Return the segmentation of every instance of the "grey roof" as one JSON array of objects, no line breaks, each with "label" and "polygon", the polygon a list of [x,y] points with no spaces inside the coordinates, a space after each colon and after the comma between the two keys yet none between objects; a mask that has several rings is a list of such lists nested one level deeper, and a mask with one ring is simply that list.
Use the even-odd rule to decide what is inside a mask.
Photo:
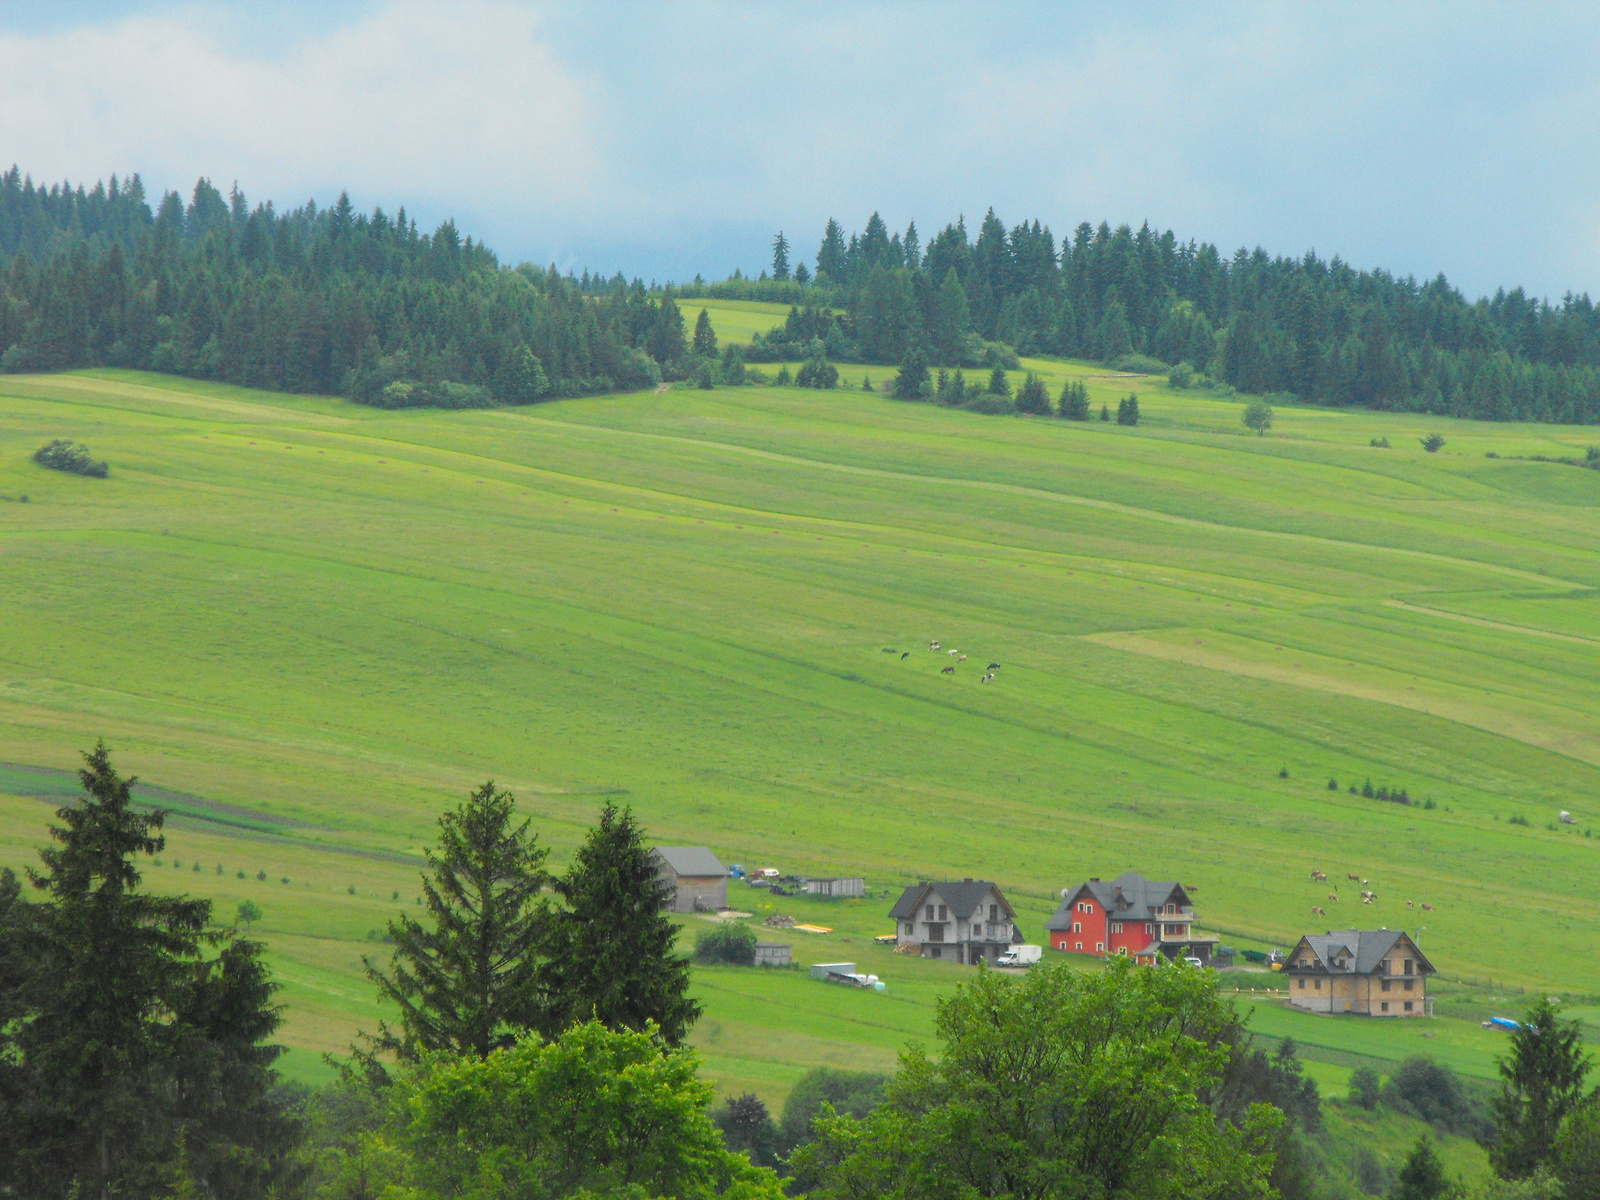
[{"label": "grey roof", "polygon": [[965,920],[985,901],[991,890],[995,893],[1007,919],[1011,919],[1015,916],[996,884],[981,880],[923,882],[907,887],[888,915],[895,919],[902,919],[914,915],[930,893],[935,894],[947,906],[953,918]]},{"label": "grey roof", "polygon": [[[1345,930],[1305,936],[1302,940],[1317,956],[1320,965],[1312,968],[1297,968],[1285,965],[1285,971],[1308,970],[1335,972],[1332,963],[1336,956],[1344,957],[1346,964],[1338,973],[1373,974],[1400,939],[1406,936],[1403,930]],[[1420,974],[1431,974],[1436,970],[1410,939],[1405,938],[1419,960]]]},{"label": "grey roof", "polygon": [[1086,892],[1104,908],[1111,920],[1149,921],[1161,915],[1160,911],[1169,901],[1178,905],[1179,915],[1194,917],[1191,900],[1181,884],[1174,881],[1152,881],[1136,872],[1126,872],[1110,882],[1092,880],[1080,885],[1069,893],[1047,923],[1047,930],[1071,929],[1072,907]]},{"label": "grey roof", "polygon": [[678,847],[655,847],[654,851],[675,875],[682,877],[726,876],[727,869],[707,847],[682,846]]}]

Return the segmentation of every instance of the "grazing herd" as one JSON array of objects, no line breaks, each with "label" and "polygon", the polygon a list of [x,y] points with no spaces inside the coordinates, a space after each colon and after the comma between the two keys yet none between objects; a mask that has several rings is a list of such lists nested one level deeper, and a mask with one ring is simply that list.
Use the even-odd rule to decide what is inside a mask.
[{"label": "grazing herd", "polygon": [[[995,680],[1002,664],[992,661],[988,665],[979,682],[986,683]],[[964,664],[969,656],[956,649],[950,649],[945,652],[949,657],[955,659],[956,664]],[[930,653],[937,652],[943,648],[938,640],[931,640],[928,648]],[[941,669],[941,675],[953,675],[957,673],[955,665],[947,665]],[[910,651],[899,652],[899,658],[902,662],[910,656]],[[897,648],[884,647],[882,652],[892,654],[897,652]]]},{"label": "grazing herd", "polygon": [[[1362,886],[1359,895],[1363,904],[1372,905],[1378,903],[1379,897],[1377,893],[1367,888],[1369,881],[1358,873],[1347,873],[1346,880]],[[1328,876],[1322,871],[1314,869],[1309,873],[1312,882],[1327,882]],[[1338,884],[1334,884],[1334,891],[1327,893],[1327,901],[1333,903],[1339,902]],[[1326,911],[1322,906],[1313,905],[1310,912],[1316,916],[1326,916]],[[1436,911],[1435,906],[1423,902],[1420,907],[1423,911],[1430,912]],[[1417,903],[1409,899],[1404,902],[1408,909],[1417,907]]]}]

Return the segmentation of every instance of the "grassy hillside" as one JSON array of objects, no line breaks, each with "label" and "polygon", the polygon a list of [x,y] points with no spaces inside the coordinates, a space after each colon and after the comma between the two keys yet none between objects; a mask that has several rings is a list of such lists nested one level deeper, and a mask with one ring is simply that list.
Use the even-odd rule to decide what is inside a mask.
[{"label": "grassy hillside", "polygon": [[[802,977],[702,971],[700,1045],[719,1079],[775,1097],[814,1062],[887,1067],[905,1038],[930,1034],[932,999],[961,969],[902,960],[868,945],[898,885],[920,876],[986,876],[1002,882],[1036,937],[1061,885],[1132,868],[1195,885],[1203,923],[1239,945],[1278,944],[1337,922],[1408,927],[1459,989],[1455,1019],[1380,1029],[1260,1008],[1257,1027],[1319,1047],[1336,1086],[1341,1055],[1432,1051],[1485,1075],[1502,1043],[1475,1019],[1522,1004],[1521,988],[1600,994],[1594,794],[1600,793],[1600,473],[1503,456],[1582,454],[1592,431],[1293,408],[1261,439],[1239,426],[1239,404],[1178,393],[1082,364],[1035,363],[1054,380],[1085,375],[1095,405],[1138,391],[1141,426],[982,416],[846,391],[682,390],[471,413],[398,412],[126,372],[0,378],[0,764],[0,864],[29,863],[76,752],[100,734],[179,811],[156,882],[215,897],[224,918],[249,896],[281,977],[298,1072],[375,1018],[359,959],[390,912],[414,899],[416,864],[437,812],[489,775],[513,788],[560,859],[608,796],[628,801],[664,842],[705,842],[730,861],[868,876],[870,900],[824,909],[837,932],[796,947],[805,959],[857,958],[891,982],[886,995],[854,995]],[[113,467],[106,481],[47,472],[27,456],[51,437],[79,438]],[[1371,879],[1379,904],[1329,903],[1311,868]],[[1436,802],[1432,810],[1366,800],[1345,790],[1368,779]],[[1436,429],[1448,444],[1429,456],[1416,439]]]}]

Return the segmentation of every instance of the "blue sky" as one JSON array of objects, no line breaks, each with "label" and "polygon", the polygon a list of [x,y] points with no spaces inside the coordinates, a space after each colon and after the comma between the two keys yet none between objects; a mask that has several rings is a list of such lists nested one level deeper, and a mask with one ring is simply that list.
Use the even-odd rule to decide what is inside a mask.
[{"label": "blue sky", "polygon": [[857,230],[875,208],[896,229],[914,218],[924,236],[963,213],[971,228],[990,204],[1008,224],[1037,216],[1061,234],[1083,220],[1151,224],[1223,246],[1321,254],[1428,278],[1441,270],[1472,296],[1517,283],[1550,297],[1600,286],[1600,24],[1594,8],[1558,5],[846,4],[154,3],[0,2],[0,157],[43,179],[89,179],[140,171],[150,187],[189,190],[199,174],[284,206],[348,190],[359,207],[406,208],[427,226],[449,215],[512,261],[527,259],[663,279],[759,270],[777,228],[810,258],[829,215]]}]

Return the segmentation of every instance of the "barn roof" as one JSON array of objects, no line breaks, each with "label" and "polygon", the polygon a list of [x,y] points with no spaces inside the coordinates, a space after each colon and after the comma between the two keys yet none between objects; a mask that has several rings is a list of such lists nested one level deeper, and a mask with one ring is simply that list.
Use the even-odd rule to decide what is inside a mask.
[{"label": "barn roof", "polygon": [[727,869],[708,848],[703,846],[680,846],[676,847],[655,847],[654,852],[675,875],[682,877],[726,876]]}]

